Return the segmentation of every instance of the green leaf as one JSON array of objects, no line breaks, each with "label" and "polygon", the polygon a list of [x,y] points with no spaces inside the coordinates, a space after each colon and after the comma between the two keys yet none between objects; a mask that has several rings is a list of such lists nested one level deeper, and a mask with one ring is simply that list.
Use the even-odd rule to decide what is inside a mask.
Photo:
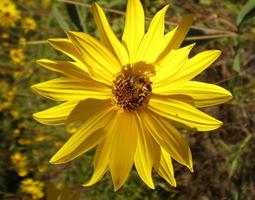
[{"label": "green leaf", "polygon": [[242,8],[237,18],[236,23],[238,27],[244,20],[245,20],[255,15],[255,0],[248,0],[247,2]]},{"label": "green leaf", "polygon": [[62,30],[67,31],[71,30],[68,24],[63,16],[56,5],[55,4],[52,8],[52,11],[53,15],[56,19],[58,23]]},{"label": "green leaf", "polygon": [[233,160],[231,166],[230,165],[229,177],[232,177],[236,170],[237,170],[239,163],[239,162],[238,158],[237,158]]},{"label": "green leaf", "polygon": [[238,52],[235,57],[234,59],[233,66],[233,70],[239,73],[241,69],[241,68],[240,53]]},{"label": "green leaf", "polygon": [[81,23],[79,15],[77,9],[75,5],[67,4],[66,3],[66,7],[70,18],[75,25],[78,29],[79,31],[83,31],[83,26],[82,28]]}]

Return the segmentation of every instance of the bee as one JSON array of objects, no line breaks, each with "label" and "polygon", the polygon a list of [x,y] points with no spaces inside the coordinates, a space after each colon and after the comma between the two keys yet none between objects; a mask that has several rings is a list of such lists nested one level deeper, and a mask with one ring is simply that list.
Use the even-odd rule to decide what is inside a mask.
[{"label": "bee", "polygon": [[148,79],[141,75],[132,75],[129,80],[129,82],[134,89],[138,91],[141,91],[147,94],[148,93],[152,92],[151,83]]}]

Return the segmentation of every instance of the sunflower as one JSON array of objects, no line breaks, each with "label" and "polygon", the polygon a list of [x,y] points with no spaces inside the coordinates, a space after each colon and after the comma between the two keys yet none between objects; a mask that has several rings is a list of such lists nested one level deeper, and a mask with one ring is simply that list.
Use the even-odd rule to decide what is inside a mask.
[{"label": "sunflower", "polygon": [[115,191],[119,189],[125,182],[134,164],[139,176],[150,188],[154,188],[152,177],[152,168],[171,185],[176,186],[172,162],[172,158],[189,169],[193,171],[191,151],[185,139],[174,125],[180,125],[200,131],[207,131],[216,129],[221,126],[222,122],[197,109],[222,103],[231,99],[231,94],[221,87],[214,85],[191,80],[215,61],[220,55],[220,50],[211,50],[200,53],[189,59],[189,54],[194,44],[179,48],[192,22],[192,16],[185,17],[179,25],[168,33],[164,35],[164,19],[168,5],[158,12],[153,18],[146,33],[144,11],[140,0],[129,0],[127,4],[126,19],[123,36],[121,41],[116,37],[107,20],[101,7],[95,2],[92,6],[93,15],[100,35],[100,41],[85,33],[79,32],[67,32],[68,39],[49,39],[50,44],[56,49],[70,57],[74,61],[54,61],[46,59],[39,60],[38,63],[49,70],[61,73],[62,77],[34,85],[33,89],[42,96],[58,101],[63,101],[62,104],[34,114],[34,118],[41,123],[48,125],[62,125],[80,120],[84,122],[79,128],[51,159],[49,163],[56,164],[66,163],[95,147],[94,172],[91,178],[84,186],[91,186],[100,180],[109,169],[113,182]]}]

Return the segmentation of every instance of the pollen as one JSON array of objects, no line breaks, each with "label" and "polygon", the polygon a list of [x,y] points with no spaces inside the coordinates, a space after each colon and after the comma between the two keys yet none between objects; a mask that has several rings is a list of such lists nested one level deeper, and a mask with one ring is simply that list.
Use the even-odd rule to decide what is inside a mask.
[{"label": "pollen", "polygon": [[142,107],[146,106],[149,100],[149,97],[152,91],[151,86],[152,83],[150,82],[149,78],[144,75],[138,74],[120,73],[113,82],[113,86],[112,90],[113,96],[112,100],[113,104],[117,106],[119,108],[130,112],[135,111]]}]

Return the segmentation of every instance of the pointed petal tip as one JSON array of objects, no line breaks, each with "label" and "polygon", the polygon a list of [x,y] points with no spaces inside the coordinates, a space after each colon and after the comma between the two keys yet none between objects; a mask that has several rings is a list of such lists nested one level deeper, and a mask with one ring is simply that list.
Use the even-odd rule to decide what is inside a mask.
[{"label": "pointed petal tip", "polygon": [[53,45],[54,43],[55,42],[59,39],[57,38],[49,38],[51,39],[47,39],[48,43]]},{"label": "pointed petal tip", "polygon": [[177,187],[177,183],[175,179],[174,179],[172,183],[171,184],[172,186],[176,188]]},{"label": "pointed petal tip", "polygon": [[55,156],[53,156],[49,161],[50,164],[59,164],[55,158]]},{"label": "pointed petal tip", "polygon": [[114,182],[114,192],[116,192],[120,189],[122,185],[120,184],[115,184]]},{"label": "pointed petal tip", "polygon": [[89,187],[95,184],[96,183],[91,183],[90,179],[89,181],[86,182],[81,185],[84,187]]},{"label": "pointed petal tip", "polygon": [[38,65],[39,64],[43,63],[45,59],[39,59],[35,61]]},{"label": "pointed petal tip", "polygon": [[97,7],[101,8],[101,7],[98,3],[94,1],[93,3],[92,1],[92,9],[95,8],[99,8]]},{"label": "pointed petal tip", "polygon": [[148,185],[147,183],[147,185],[149,188],[154,190],[155,188],[155,186],[153,182],[152,184]]},{"label": "pointed petal tip", "polygon": [[50,164],[54,164],[55,165],[60,164],[64,164],[67,162],[61,161],[61,158],[58,158],[60,157],[55,155],[57,154],[53,155],[51,159],[49,161]]}]

